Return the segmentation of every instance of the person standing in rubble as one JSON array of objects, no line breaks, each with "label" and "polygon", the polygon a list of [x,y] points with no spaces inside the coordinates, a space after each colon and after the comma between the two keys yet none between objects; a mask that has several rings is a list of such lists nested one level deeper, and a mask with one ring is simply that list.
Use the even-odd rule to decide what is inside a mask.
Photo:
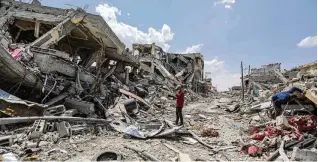
[{"label": "person standing in rubble", "polygon": [[292,87],[290,90],[286,91],[279,92],[273,95],[272,98],[272,103],[274,106],[274,110],[275,110],[272,114],[272,118],[274,118],[282,114],[282,104],[286,104],[294,98],[297,97],[297,93],[296,95],[295,92],[298,92],[303,94],[305,92],[300,89],[296,87]]},{"label": "person standing in rubble", "polygon": [[176,100],[176,121],[175,123],[177,126],[180,118],[180,125],[183,125],[183,120],[182,111],[184,104],[184,93],[183,89],[181,85],[178,85],[176,89],[177,89]]}]

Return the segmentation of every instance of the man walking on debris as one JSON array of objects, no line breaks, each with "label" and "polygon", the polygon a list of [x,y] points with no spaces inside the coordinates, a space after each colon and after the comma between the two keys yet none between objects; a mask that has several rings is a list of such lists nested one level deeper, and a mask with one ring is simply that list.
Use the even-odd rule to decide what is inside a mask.
[{"label": "man walking on debris", "polygon": [[292,87],[290,90],[286,91],[279,92],[273,95],[272,98],[272,104],[273,102],[275,112],[271,115],[276,115],[272,117],[275,117],[281,115],[282,111],[282,109],[281,105],[284,104],[288,103],[290,101],[294,98],[298,96],[297,95],[293,93],[296,92],[302,93],[304,92],[300,89],[296,87]]},{"label": "man walking on debris", "polygon": [[180,125],[183,125],[183,122],[182,109],[184,105],[184,93],[183,89],[181,85],[178,85],[176,89],[177,89],[178,93],[177,91],[176,98],[176,123],[174,124],[178,125],[178,122],[180,118]]}]

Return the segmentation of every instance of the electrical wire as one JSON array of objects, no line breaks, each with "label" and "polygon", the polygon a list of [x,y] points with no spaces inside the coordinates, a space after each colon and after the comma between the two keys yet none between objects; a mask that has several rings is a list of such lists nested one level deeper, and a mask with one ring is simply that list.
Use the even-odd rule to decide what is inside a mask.
[{"label": "electrical wire", "polygon": [[53,90],[56,86],[57,82],[56,80],[52,88],[44,98],[42,99],[41,103],[42,105],[45,100]]}]

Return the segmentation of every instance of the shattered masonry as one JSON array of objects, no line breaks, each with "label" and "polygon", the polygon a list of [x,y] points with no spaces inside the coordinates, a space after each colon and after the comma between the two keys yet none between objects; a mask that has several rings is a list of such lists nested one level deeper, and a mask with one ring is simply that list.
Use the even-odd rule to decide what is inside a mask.
[{"label": "shattered masonry", "polygon": [[[317,120],[317,61],[286,71],[281,69],[281,63],[268,64],[258,68],[252,68],[250,74],[244,77],[245,100],[242,101],[242,86],[235,86],[226,92],[218,92],[212,85],[212,80],[204,74],[204,57],[199,53],[168,53],[154,43],[150,44],[134,44],[130,47],[126,47],[107,24],[101,16],[91,14],[80,8],[74,9],[63,9],[44,6],[37,0],[33,0],[30,4],[9,0],[0,0],[0,161],[56,160],[61,161],[68,160],[81,161],[85,160],[100,161],[114,160],[137,161],[145,160],[162,161],[166,160],[179,161],[230,161],[234,159],[238,161],[272,160],[297,161],[317,160]],[[274,116],[271,95],[286,90],[295,87],[305,90],[304,96],[299,96],[294,100],[283,105],[284,110],[281,116]],[[179,85],[185,90],[185,105],[183,112],[185,122],[183,126],[174,125],[176,89]]]}]

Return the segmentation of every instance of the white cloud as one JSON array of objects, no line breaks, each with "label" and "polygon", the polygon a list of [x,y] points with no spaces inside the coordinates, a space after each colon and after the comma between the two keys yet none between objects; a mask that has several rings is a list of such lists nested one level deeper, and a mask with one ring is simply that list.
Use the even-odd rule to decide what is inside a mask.
[{"label": "white cloud", "polygon": [[200,52],[203,46],[203,44],[196,44],[198,45],[194,45],[190,47],[187,47],[185,51],[180,53],[196,53]]},{"label": "white cloud", "polygon": [[220,0],[216,2],[214,2],[214,6],[218,5],[219,4],[225,5],[224,6],[225,8],[230,9],[232,8],[232,4],[233,6],[236,2],[236,0]]},{"label": "white cloud", "polygon": [[220,0],[216,2],[215,1],[214,5],[221,4],[232,4],[232,5],[236,3],[236,0]]},{"label": "white cloud", "polygon": [[131,48],[132,43],[140,43],[149,44],[154,43],[159,46],[163,48],[163,50],[168,51],[169,47],[171,46],[167,43],[172,40],[174,36],[174,34],[171,30],[171,29],[168,25],[164,24],[163,25],[161,29],[157,30],[151,27],[149,28],[147,32],[142,31],[140,30],[136,27],[126,24],[123,22],[119,22],[116,17],[121,15],[121,11],[117,8],[113,6],[108,5],[107,3],[103,3],[96,6],[96,12],[100,14],[116,34],[120,39],[126,46],[126,47]]},{"label": "white cloud", "polygon": [[297,45],[298,47],[307,48],[313,47],[317,46],[317,36],[309,36],[305,38],[300,41]]},{"label": "white cloud", "polygon": [[[225,91],[232,87],[233,86],[240,85],[240,74],[238,73],[233,73],[226,69],[224,61],[218,59],[218,57],[213,58],[215,59],[209,60],[205,60],[204,63],[204,71],[206,72],[210,72],[211,74],[212,82],[213,86],[217,86],[217,89],[220,91]],[[198,44],[190,47],[187,47],[185,51],[180,53],[190,53],[201,52],[201,50],[203,46],[203,44]]]},{"label": "white cloud", "polygon": [[230,5],[225,5],[225,8],[230,9],[233,7]]},{"label": "white cloud", "polygon": [[236,0],[221,0],[221,3],[224,4],[235,4],[236,2]]},{"label": "white cloud", "polygon": [[214,59],[210,60],[205,60],[204,63],[204,71],[207,72],[211,72],[212,83],[214,87],[215,85],[219,91],[226,91],[233,86],[241,85],[240,84],[240,74],[238,73],[233,73],[231,72],[224,66],[225,62],[221,60],[219,60],[216,56]]},{"label": "white cloud", "polygon": [[128,13],[127,12],[127,16],[130,16],[132,14]]}]

